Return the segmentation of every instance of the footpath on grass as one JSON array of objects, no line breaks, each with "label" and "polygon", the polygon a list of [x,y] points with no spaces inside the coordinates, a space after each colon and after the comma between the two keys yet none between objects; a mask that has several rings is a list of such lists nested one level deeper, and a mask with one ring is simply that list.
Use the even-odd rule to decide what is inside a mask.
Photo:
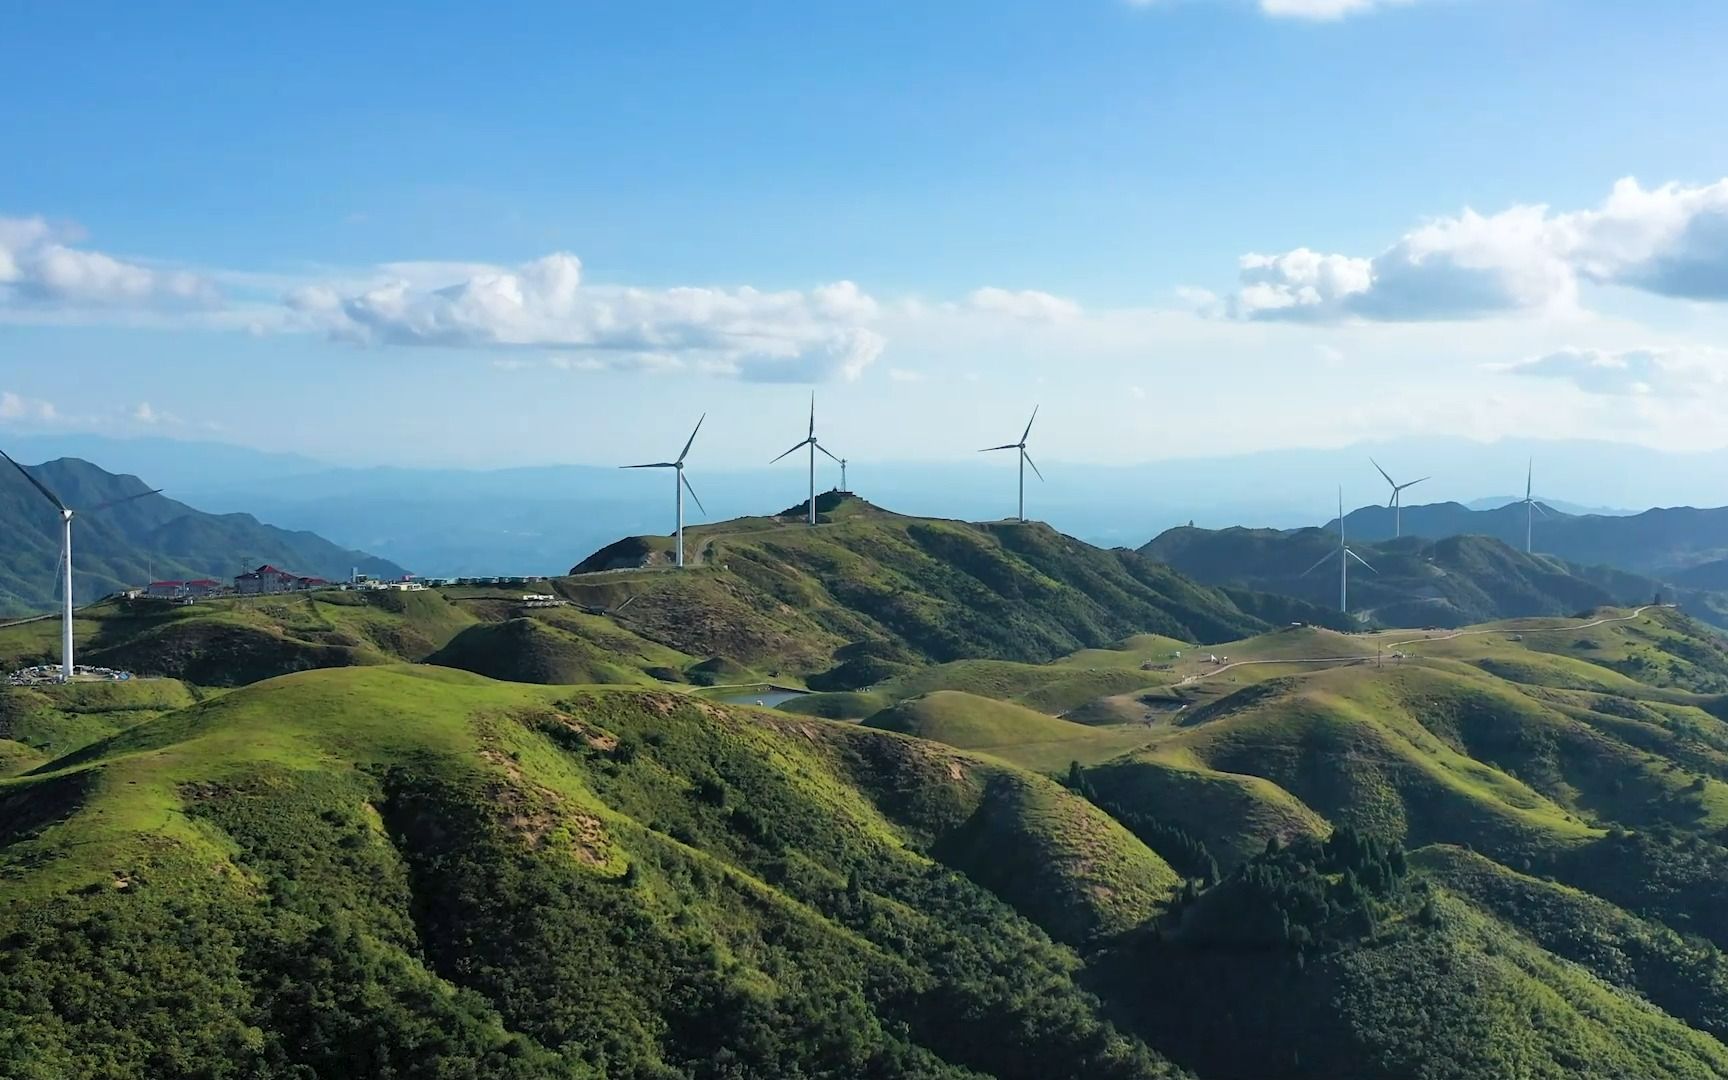
[{"label": "footpath on grass", "polygon": [[[1665,607],[1674,605],[1645,605],[1624,616],[1606,617],[1566,626],[1545,626],[1523,627],[1501,624],[1488,628],[1458,630],[1442,634],[1429,634],[1397,641],[1381,643],[1382,649],[1398,650],[1425,642],[1444,641],[1473,636],[1510,633],[1524,634],[1558,632],[1574,632],[1599,626],[1636,620],[1653,607]],[[1228,662],[1187,676],[1178,681],[1177,686],[1189,685],[1238,667],[1273,664],[1357,664],[1377,661],[1379,656],[1352,655],[1327,657],[1258,659]]]}]

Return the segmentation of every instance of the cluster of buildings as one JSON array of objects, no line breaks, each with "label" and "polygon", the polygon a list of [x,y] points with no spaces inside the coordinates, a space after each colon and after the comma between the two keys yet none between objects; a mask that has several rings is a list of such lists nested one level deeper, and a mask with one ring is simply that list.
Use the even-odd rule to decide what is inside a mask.
[{"label": "cluster of buildings", "polygon": [[[230,583],[211,578],[155,581],[143,589],[130,590],[125,596],[134,599],[141,597],[187,602],[223,596],[273,595],[336,588],[370,591],[420,591],[439,586],[525,586],[545,579],[541,577],[475,577],[418,579],[409,574],[399,580],[382,580],[355,570],[346,582],[334,582],[321,577],[295,574],[270,564],[265,564],[235,576]],[[522,600],[532,606],[558,606],[558,598],[549,594],[527,594]]]}]

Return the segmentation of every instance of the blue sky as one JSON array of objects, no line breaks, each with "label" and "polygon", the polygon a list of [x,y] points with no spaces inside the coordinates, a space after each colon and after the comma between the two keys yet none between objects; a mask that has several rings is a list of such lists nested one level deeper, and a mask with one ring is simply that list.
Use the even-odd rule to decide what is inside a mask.
[{"label": "blue sky", "polygon": [[215,439],[357,463],[494,465],[634,459],[672,449],[705,410],[704,452],[728,464],[762,461],[799,437],[807,394],[817,391],[828,439],[859,458],[952,458],[1015,435],[1035,402],[1049,459],[1134,460],[1432,434],[1609,438],[1680,449],[1721,445],[1728,381],[1728,89],[1728,7],[1704,0],[1635,5],[1603,0],[1068,0],[1064,3],[375,5],[181,6],[173,19],[137,5],[18,5],[0,42],[0,147],[0,431],[80,430]]}]

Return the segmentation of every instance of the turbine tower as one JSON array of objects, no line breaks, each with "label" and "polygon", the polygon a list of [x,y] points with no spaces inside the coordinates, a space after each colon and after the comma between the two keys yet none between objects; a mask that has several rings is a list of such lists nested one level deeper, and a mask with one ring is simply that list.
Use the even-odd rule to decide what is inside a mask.
[{"label": "turbine tower", "polygon": [[[72,526],[76,513],[44,484],[8,455],[0,450],[0,455],[9,463],[57,509],[61,523],[61,542],[60,563],[63,576],[61,583],[63,595],[62,622],[62,679],[70,683],[74,674],[73,613]],[[104,502],[93,508],[92,512],[160,493],[160,488]]]},{"label": "turbine tower", "polygon": [[1325,555],[1298,577],[1305,577],[1334,557],[1338,558],[1340,565],[1340,613],[1348,613],[1347,599],[1348,569],[1350,560],[1354,559],[1372,572],[1379,572],[1351,549],[1346,544],[1342,491],[1340,487],[1338,508],[1339,542],[1336,552]]},{"label": "turbine tower", "polygon": [[799,449],[808,447],[809,455],[809,498],[807,512],[807,524],[813,527],[816,523],[815,490],[815,455],[818,450],[836,462],[841,463],[840,459],[820,445],[814,429],[814,395],[812,392],[809,425],[807,438],[771,460],[770,464],[776,463]]},{"label": "turbine tower", "polygon": [[1371,462],[1391,487],[1391,495],[1387,505],[1395,510],[1395,537],[1401,537],[1401,494],[1403,490],[1425,481],[1431,477],[1424,477],[1401,484],[1393,480],[1390,476],[1374,459],[1370,458]]},{"label": "turbine tower", "polygon": [[684,519],[683,496],[686,489],[701,511],[705,516],[705,509],[684,474],[685,460],[705,418],[703,414],[680,454],[674,461],[622,466],[627,469],[652,468],[666,468],[674,470],[676,516],[675,523],[675,565],[680,568],[685,567],[684,538]]},{"label": "turbine tower", "polygon": [[1022,435],[1021,440],[1016,443],[1003,445],[984,449],[978,452],[990,452],[1013,449],[1018,451],[1019,465],[1019,484],[1018,521],[1022,523],[1026,522],[1024,499],[1025,486],[1024,481],[1025,466],[1030,464],[1041,483],[1044,479],[1027,452],[1028,439],[1030,431],[1038,411],[1037,405]]},{"label": "turbine tower", "polygon": [[1548,516],[1537,501],[1533,499],[1532,491],[1533,475],[1533,459],[1527,464],[1527,475],[1526,496],[1521,501],[1526,508],[1527,518],[1526,553],[1533,554],[1533,519],[1536,513],[1541,513],[1544,517]]}]

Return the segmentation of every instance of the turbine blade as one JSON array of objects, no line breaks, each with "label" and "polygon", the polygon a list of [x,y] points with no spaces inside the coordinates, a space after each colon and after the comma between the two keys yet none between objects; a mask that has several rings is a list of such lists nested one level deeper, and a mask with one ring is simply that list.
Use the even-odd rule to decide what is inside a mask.
[{"label": "turbine blade", "polygon": [[1020,449],[1020,444],[1005,444],[1003,445],[983,449],[977,452],[988,452],[1012,449]]},{"label": "turbine blade", "polygon": [[1305,577],[1328,562],[1334,556],[1329,552],[1301,574],[1299,577]]},{"label": "turbine blade", "polygon": [[1532,493],[1533,469],[1533,459],[1531,459],[1527,466],[1527,480],[1526,499],[1529,500]]},{"label": "turbine blade", "polygon": [[1550,516],[1548,513],[1538,501],[1532,500],[1529,505],[1541,516],[1546,517]]},{"label": "turbine blade", "polygon": [[625,469],[660,468],[669,468],[676,467],[675,463],[671,462],[662,462],[658,463],[653,463],[629,465],[619,467]]},{"label": "turbine blade", "polygon": [[771,460],[770,464],[775,463],[809,444],[810,440],[807,439],[795,445]]},{"label": "turbine blade", "polygon": [[1416,480],[1410,481],[1404,484],[1398,486],[1399,490],[1409,488],[1432,478],[1428,476],[1424,476]]},{"label": "turbine blade", "polygon": [[1379,466],[1377,462],[1371,456],[1370,461],[1374,466],[1386,480],[1389,484],[1395,488],[1399,487],[1396,483],[1383,468]]},{"label": "turbine blade", "polygon": [[1043,483],[1044,479],[1034,461],[1026,451],[1022,447],[1021,453],[1026,463],[1032,467],[1039,480]]},{"label": "turbine blade", "polygon": [[1039,406],[1035,405],[1034,411],[1023,434],[1021,442],[1022,444],[1026,441],[1038,413]]},{"label": "turbine blade", "polygon": [[818,442],[814,443],[815,448],[837,463],[841,463],[841,460],[829,451]]},{"label": "turbine blade", "polygon": [[13,465],[25,479],[55,505],[62,512],[67,510],[65,504],[47,487],[21,465],[1,450],[0,456]]},{"label": "turbine blade", "polygon": [[814,392],[812,392],[811,397],[810,415],[809,434],[810,438],[814,439]]},{"label": "turbine blade", "polygon": [[1389,496],[1387,507],[1391,508],[1394,504],[1397,498],[1397,489],[1395,487],[1393,495]]},{"label": "turbine blade", "polygon": [[685,446],[676,460],[679,464],[684,461],[692,446],[695,438],[705,420],[705,413],[699,419],[698,423],[687,441]]},{"label": "turbine blade", "polygon": [[705,508],[686,477],[680,469],[680,477],[686,490],[694,501],[704,516],[706,516]]},{"label": "turbine blade", "polygon": [[87,513],[103,510],[111,507],[134,501],[151,495],[160,494],[163,489],[154,489],[148,491],[106,501],[91,508]]},{"label": "turbine blade", "polygon": [[1348,557],[1352,558],[1372,572],[1378,574],[1378,571],[1365,560],[1350,549],[1346,548],[1345,553]]}]

